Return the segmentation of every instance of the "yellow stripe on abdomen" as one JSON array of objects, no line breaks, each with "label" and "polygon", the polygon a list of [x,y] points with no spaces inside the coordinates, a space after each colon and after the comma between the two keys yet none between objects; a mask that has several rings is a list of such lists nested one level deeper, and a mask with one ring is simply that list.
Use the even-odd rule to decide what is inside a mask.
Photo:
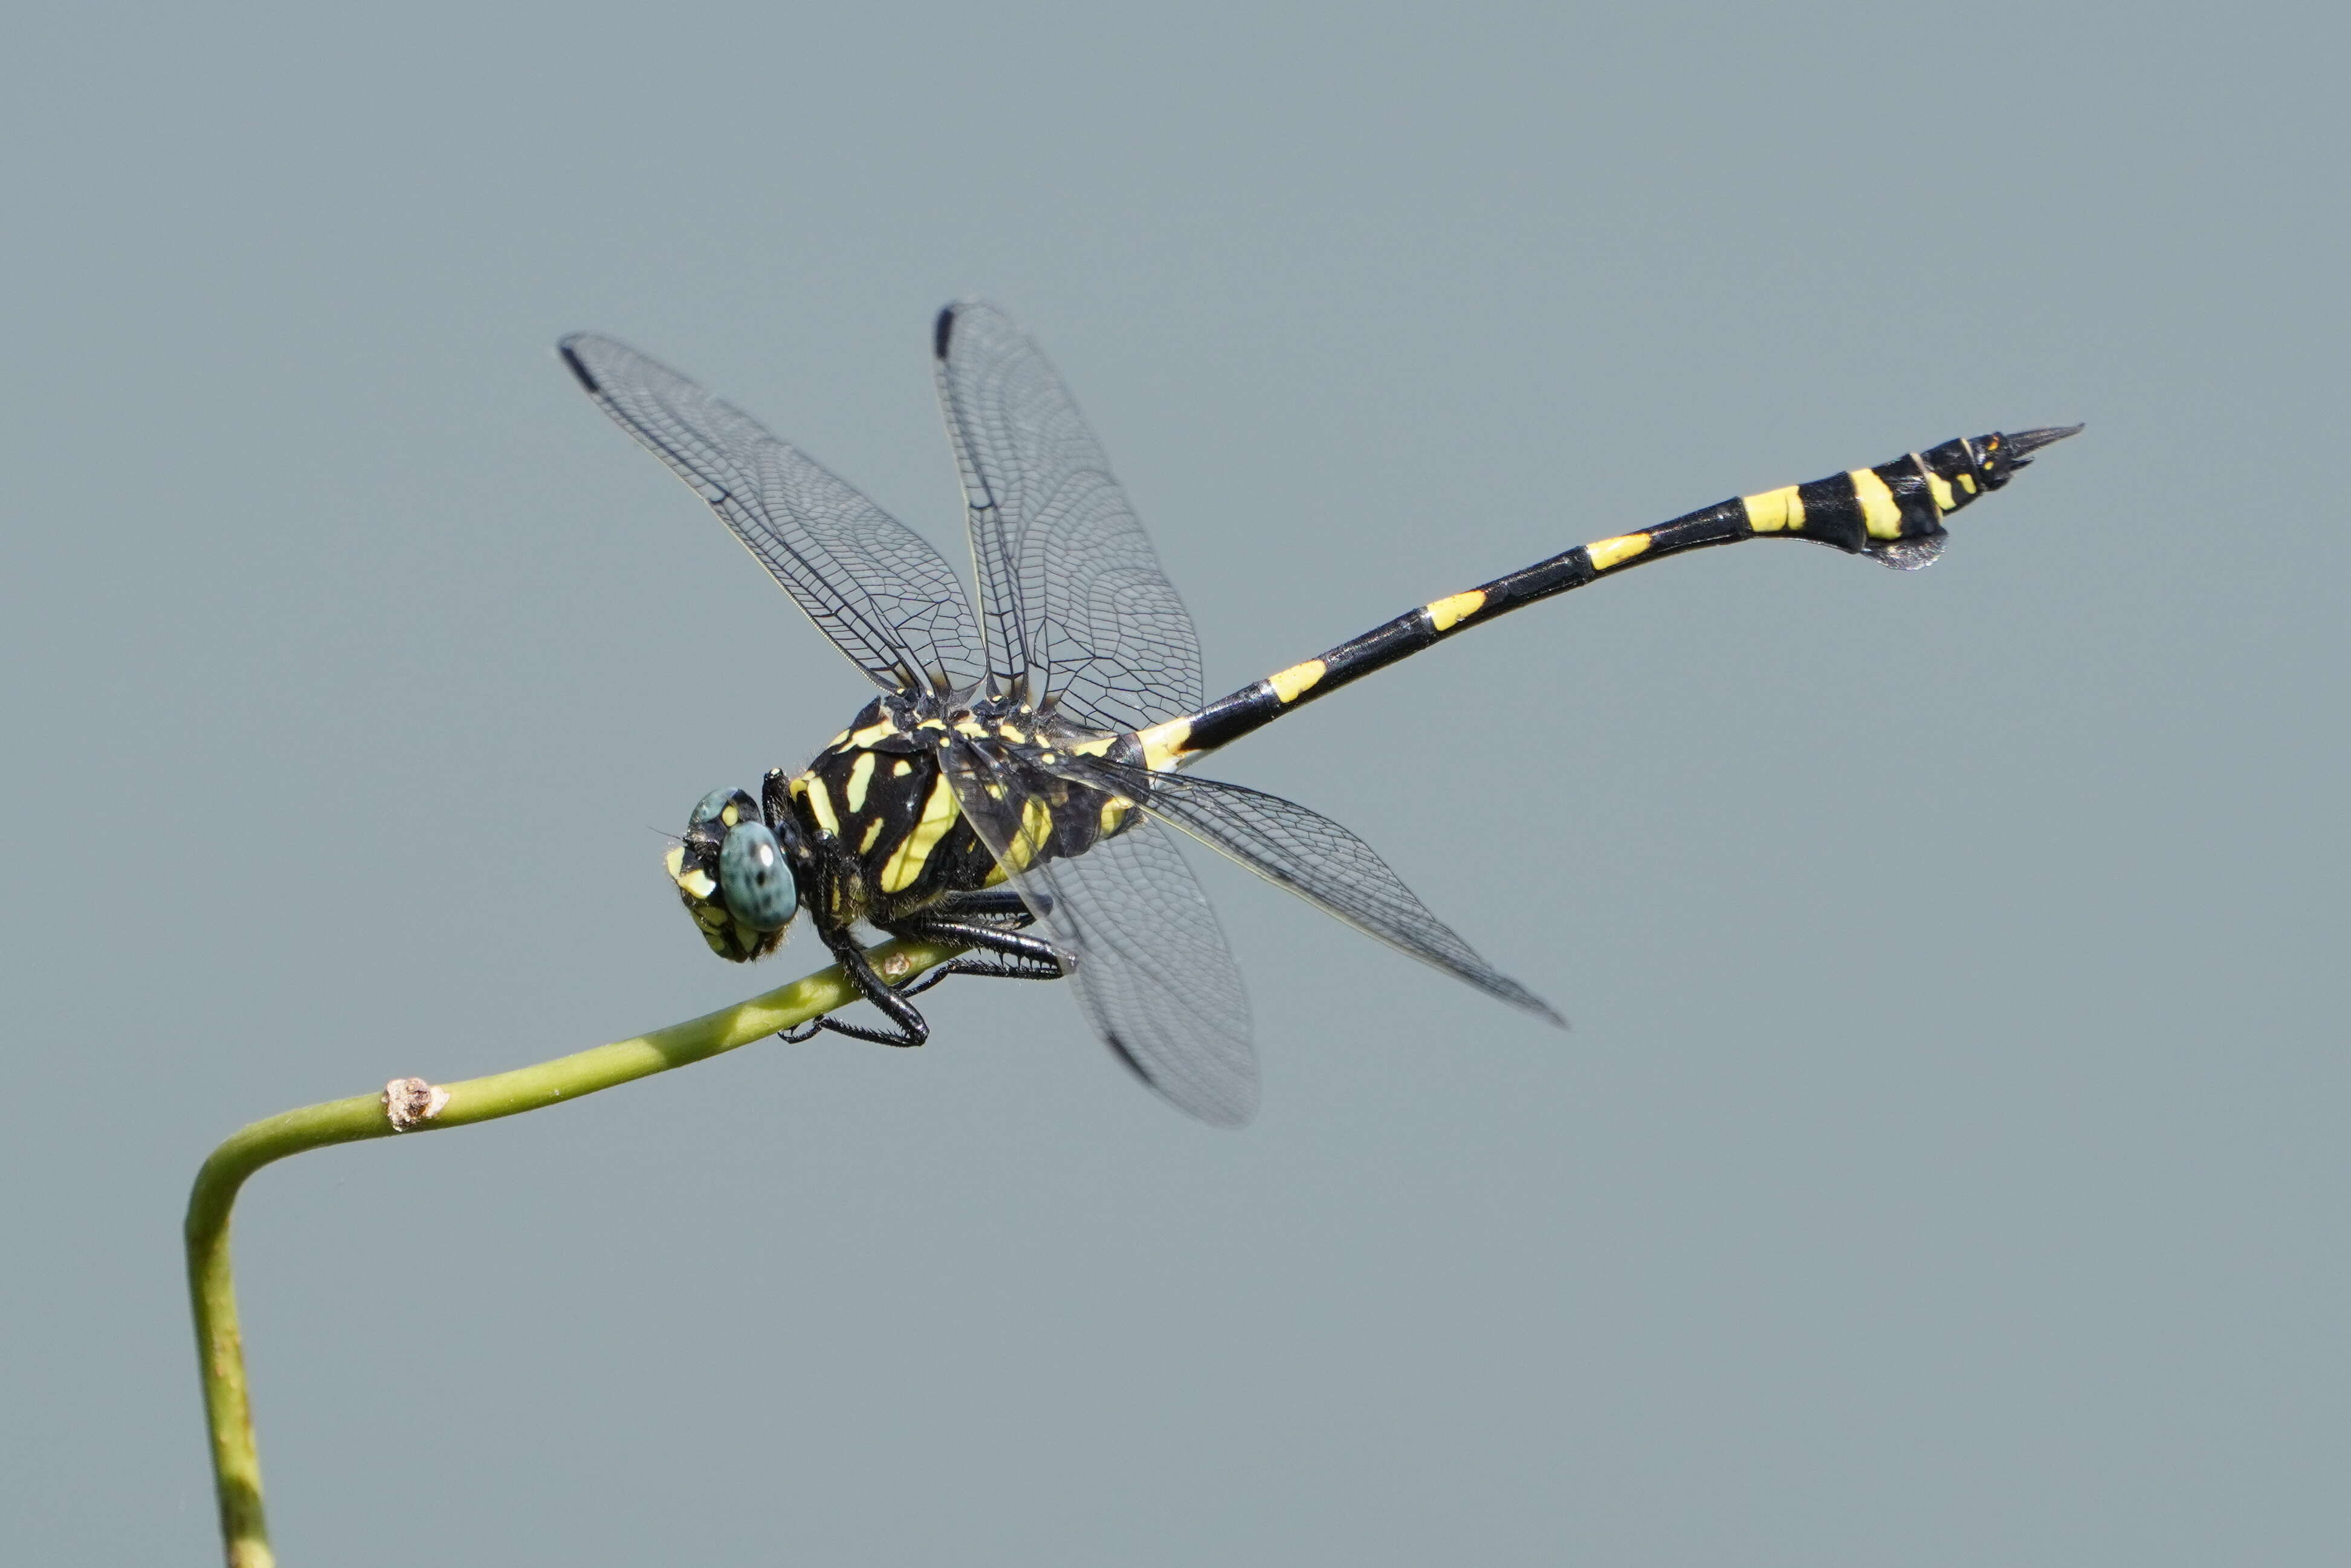
[{"label": "yellow stripe on abdomen", "polygon": [[1875,538],[1895,539],[1902,538],[1903,528],[1900,508],[1885,480],[1872,469],[1850,470],[1847,476],[1852,482],[1868,536]]},{"label": "yellow stripe on abdomen", "polygon": [[1327,666],[1324,661],[1318,659],[1305,662],[1277,673],[1268,678],[1269,685],[1280,701],[1288,705],[1319,683],[1326,672]]},{"label": "yellow stripe on abdomen", "polygon": [[1446,632],[1461,621],[1476,613],[1484,607],[1487,596],[1482,590],[1470,590],[1433,601],[1425,607],[1433,630],[1439,633]]},{"label": "yellow stripe on abdomen", "polygon": [[1604,571],[1646,552],[1650,547],[1652,540],[1650,533],[1641,532],[1597,541],[1583,547],[1594,570]]},{"label": "yellow stripe on abdomen", "polygon": [[1189,716],[1166,721],[1138,732],[1137,738],[1141,745],[1145,766],[1155,771],[1168,771],[1179,767],[1187,755],[1192,728]]},{"label": "yellow stripe on abdomen", "polygon": [[1789,486],[1777,489],[1740,498],[1750,530],[1759,534],[1783,531],[1798,531],[1803,528],[1805,519],[1804,507],[1797,486]]}]

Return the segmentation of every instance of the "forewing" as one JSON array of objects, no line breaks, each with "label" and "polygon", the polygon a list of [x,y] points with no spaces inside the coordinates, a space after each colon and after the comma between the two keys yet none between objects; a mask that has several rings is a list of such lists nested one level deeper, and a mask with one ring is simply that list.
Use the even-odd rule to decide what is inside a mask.
[{"label": "forewing", "polygon": [[1048,360],[1006,315],[988,305],[967,301],[946,308],[937,320],[935,341],[939,397],[962,476],[990,665],[1007,691],[1024,680],[1030,703],[1057,698],[1061,716],[1083,727],[1113,731],[1137,728],[1203,706],[1201,663],[1196,632],[1090,428]]},{"label": "forewing", "polygon": [[982,673],[982,643],[960,580],[937,549],[842,481],[734,407],[665,366],[614,340],[589,333],[564,338],[560,351],[587,392],[609,416],[664,462],[711,506],[833,643],[884,689],[952,691],[977,685]]},{"label": "forewing", "polygon": [[1175,824],[1224,854],[1351,925],[1507,1003],[1564,1027],[1565,1020],[1548,1003],[1482,959],[1459,936],[1435,916],[1370,845],[1343,825],[1298,803],[1232,784],[1184,774],[1160,773],[1108,759],[1071,758],[1073,778],[1144,800],[1145,810]]},{"label": "forewing", "polygon": [[946,750],[947,774],[965,814],[1000,864],[1024,866],[1009,876],[1049,938],[1074,959],[1071,980],[1090,1025],[1138,1077],[1178,1108],[1212,1124],[1236,1126],[1250,1121],[1258,1103],[1259,1085],[1245,988],[1213,910],[1170,834],[1140,815],[1123,831],[1071,858],[1040,858],[1039,814],[1026,809],[1042,782],[1027,764],[995,747],[958,740]]}]

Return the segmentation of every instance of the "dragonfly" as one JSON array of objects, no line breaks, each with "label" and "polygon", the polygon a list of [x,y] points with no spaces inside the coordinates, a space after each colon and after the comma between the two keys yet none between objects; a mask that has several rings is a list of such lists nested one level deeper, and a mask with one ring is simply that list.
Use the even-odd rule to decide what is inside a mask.
[{"label": "dragonfly", "polygon": [[[1141,1081],[1184,1112],[1217,1125],[1246,1124],[1260,1098],[1249,1004],[1228,942],[1179,846],[1179,836],[1206,845],[1361,931],[1541,1020],[1564,1022],[1549,1003],[1479,956],[1357,834],[1302,804],[1190,771],[1207,755],[1369,674],[1524,606],[1666,557],[1759,538],[1807,540],[1906,570],[1928,564],[1945,545],[1944,518],[2005,484],[2041,449],[2083,427],[2045,427],[1951,440],[1875,466],[1724,501],[1647,529],[1604,538],[1416,607],[1323,653],[1207,701],[1197,633],[1092,430],[1041,350],[999,308],[965,300],[938,314],[931,339],[936,387],[964,491],[977,600],[936,548],[824,467],[685,377],[615,340],[582,332],[561,340],[560,357],[594,403],[693,488],[879,693],[801,769],[770,769],[758,794],[721,788],[702,798],[665,863],[679,897],[712,952],[737,963],[773,954],[802,914],[882,1027],[828,1014],[786,1035],[802,1040],[823,1030],[899,1047],[923,1044],[930,1026],[910,998],[954,975],[1068,983],[1092,1030]],[[861,928],[955,946],[959,955],[919,975],[884,976],[862,946]]]}]

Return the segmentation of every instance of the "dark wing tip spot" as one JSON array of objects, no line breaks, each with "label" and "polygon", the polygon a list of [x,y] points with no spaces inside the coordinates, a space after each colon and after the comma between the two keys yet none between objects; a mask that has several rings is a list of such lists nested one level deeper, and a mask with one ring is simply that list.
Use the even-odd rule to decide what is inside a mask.
[{"label": "dark wing tip spot", "polygon": [[1248,1102],[1238,1104],[1208,1104],[1179,1097],[1148,1071],[1141,1059],[1115,1033],[1104,1031],[1099,1036],[1133,1077],[1196,1119],[1217,1127],[1239,1128],[1251,1123],[1257,1108],[1253,1088]]},{"label": "dark wing tip spot", "polygon": [[1513,981],[1510,991],[1501,995],[1503,999],[1562,1030],[1569,1030],[1573,1027],[1568,1019],[1544,999]]},{"label": "dark wing tip spot", "polygon": [[559,352],[571,371],[586,391],[592,395],[600,395],[601,392],[600,384],[575,350],[574,345],[583,340],[583,334],[573,334],[563,339],[559,344]]},{"label": "dark wing tip spot", "polygon": [[1101,1037],[1120,1062],[1142,1083],[1154,1086],[1152,1078],[1135,1054],[1113,1033],[1105,1032]]},{"label": "dark wing tip spot", "polygon": [[934,339],[935,358],[943,360],[946,357],[956,316],[956,306],[950,305],[940,309],[935,323]]}]

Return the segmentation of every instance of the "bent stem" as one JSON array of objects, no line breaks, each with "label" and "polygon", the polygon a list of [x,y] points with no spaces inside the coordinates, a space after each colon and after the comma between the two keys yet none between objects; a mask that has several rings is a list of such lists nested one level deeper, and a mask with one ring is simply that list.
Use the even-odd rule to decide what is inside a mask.
[{"label": "bent stem", "polygon": [[[267,1537],[234,1285],[229,1222],[236,1196],[246,1178],[270,1163],[312,1148],[493,1120],[549,1106],[728,1051],[860,999],[837,966],[717,1012],[644,1035],[508,1071],[438,1086],[415,1079],[395,1080],[382,1091],[289,1111],[249,1124],[222,1144],[203,1165],[192,1190],[184,1227],[190,1288],[225,1549],[229,1568],[271,1568],[274,1559]],[[877,946],[871,955],[883,976],[897,983],[942,964],[963,950],[957,946],[900,940]]]}]

